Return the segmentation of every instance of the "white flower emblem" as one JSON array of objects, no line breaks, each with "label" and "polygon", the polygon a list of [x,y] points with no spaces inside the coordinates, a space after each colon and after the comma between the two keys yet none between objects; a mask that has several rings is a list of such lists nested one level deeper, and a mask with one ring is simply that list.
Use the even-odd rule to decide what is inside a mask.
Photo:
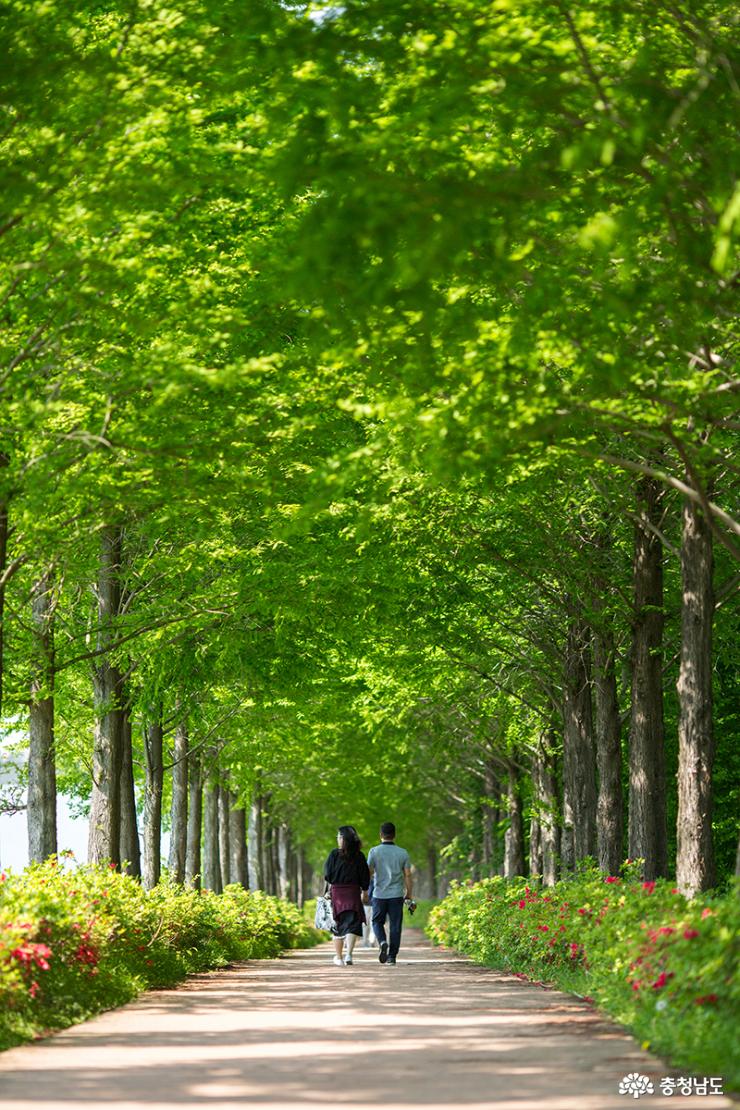
[{"label": "white flower emblem", "polygon": [[633,1072],[625,1076],[619,1083],[619,1093],[623,1095],[629,1095],[638,1100],[642,1095],[654,1093],[654,1086],[649,1077]]}]

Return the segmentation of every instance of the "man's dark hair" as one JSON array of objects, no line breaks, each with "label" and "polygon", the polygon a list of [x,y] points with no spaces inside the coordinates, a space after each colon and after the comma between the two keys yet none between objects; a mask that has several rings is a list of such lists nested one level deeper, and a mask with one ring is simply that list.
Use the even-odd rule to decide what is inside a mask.
[{"label": "man's dark hair", "polygon": [[394,839],[396,835],[396,826],[391,822],[384,822],[380,828],[380,832],[381,838],[390,839]]}]

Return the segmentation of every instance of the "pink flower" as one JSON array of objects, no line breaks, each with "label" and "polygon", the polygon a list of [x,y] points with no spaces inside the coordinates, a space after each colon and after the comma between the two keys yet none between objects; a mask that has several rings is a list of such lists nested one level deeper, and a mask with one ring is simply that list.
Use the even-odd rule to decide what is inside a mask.
[{"label": "pink flower", "polygon": [[29,988],[29,993],[31,998],[35,998],[40,989],[38,984],[36,981],[32,981]]},{"label": "pink flower", "polygon": [[689,928],[685,929],[683,935],[685,939],[689,940],[695,938],[699,936],[699,930]]},{"label": "pink flower", "polygon": [[663,926],[658,929],[658,934],[667,936],[673,934],[674,930],[671,926]]},{"label": "pink flower", "polygon": [[708,907],[703,909],[701,916],[702,919],[706,919],[706,918],[714,915],[712,910]]}]

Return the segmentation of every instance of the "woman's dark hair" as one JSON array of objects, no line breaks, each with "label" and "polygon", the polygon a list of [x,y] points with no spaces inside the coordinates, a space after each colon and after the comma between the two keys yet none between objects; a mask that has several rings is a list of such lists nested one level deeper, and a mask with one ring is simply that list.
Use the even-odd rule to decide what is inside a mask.
[{"label": "woman's dark hair", "polygon": [[353,826],[340,826],[338,831],[342,838],[342,845],[340,850],[343,857],[348,858],[352,858],[358,854],[361,848],[361,842],[356,830]]}]

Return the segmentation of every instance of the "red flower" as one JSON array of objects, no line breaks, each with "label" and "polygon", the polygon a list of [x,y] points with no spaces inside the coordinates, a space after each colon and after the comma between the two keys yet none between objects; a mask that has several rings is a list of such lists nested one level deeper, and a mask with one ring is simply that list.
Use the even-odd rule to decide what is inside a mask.
[{"label": "red flower", "polygon": [[705,907],[702,912],[701,917],[703,920],[710,916],[713,916],[713,911],[709,907]]},{"label": "red flower", "polygon": [[651,894],[654,892],[656,884],[655,881],[647,881],[642,883],[642,888],[646,893]]},{"label": "red flower", "polygon": [[620,881],[618,876],[607,876],[604,880],[605,883],[610,884],[618,883]]},{"label": "red flower", "polygon": [[35,998],[40,989],[38,984],[36,981],[32,981],[29,988],[29,993],[31,998]]},{"label": "red flower", "polygon": [[718,996],[714,993],[711,993],[706,995],[697,997],[695,1000],[695,1004],[699,1005],[712,1004],[716,1004],[718,1000]]},{"label": "red flower", "polygon": [[674,930],[671,926],[663,926],[658,929],[658,934],[667,936],[673,934]]},{"label": "red flower", "polygon": [[525,908],[526,904],[526,900],[520,900],[518,903],[518,908],[521,909]]},{"label": "red flower", "polygon": [[652,985],[652,989],[660,989],[665,986],[669,979],[673,977],[673,973],[669,972],[661,972],[658,977]]},{"label": "red flower", "polygon": [[689,928],[689,929],[684,930],[683,937],[688,940],[695,938],[699,936],[699,930]]},{"label": "red flower", "polygon": [[549,926],[547,925],[539,925],[538,927],[539,931],[544,932],[548,932],[549,930]]}]

